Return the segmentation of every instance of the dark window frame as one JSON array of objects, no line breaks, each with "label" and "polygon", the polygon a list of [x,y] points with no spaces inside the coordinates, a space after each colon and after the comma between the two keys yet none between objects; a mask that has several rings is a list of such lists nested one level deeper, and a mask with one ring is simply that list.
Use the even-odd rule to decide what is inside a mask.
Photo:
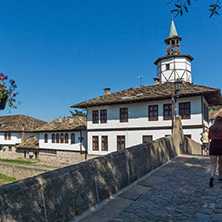
[{"label": "dark window frame", "polygon": [[65,133],[65,143],[68,143],[69,141],[69,134],[67,133]]},{"label": "dark window frame", "polygon": [[128,108],[120,108],[119,112],[120,110],[120,122],[128,122]]},{"label": "dark window frame", "polygon": [[[163,120],[172,120],[172,104],[163,104]],[[167,116],[166,113],[166,112],[168,112]]]},{"label": "dark window frame", "polygon": [[107,109],[104,109],[100,110],[100,122],[103,123],[107,123]]},{"label": "dark window frame", "polygon": [[92,123],[95,124],[99,123],[99,110],[93,110],[92,113]]},{"label": "dark window frame", "polygon": [[149,105],[148,108],[148,120],[151,121],[158,121],[158,105]]},{"label": "dark window frame", "polygon": [[52,143],[55,143],[55,134],[53,132],[52,137]]},{"label": "dark window frame", "polygon": [[108,136],[101,136],[101,150],[104,151],[108,151]]},{"label": "dark window frame", "polygon": [[5,132],[4,135],[4,140],[11,140],[11,132]]},{"label": "dark window frame", "polygon": [[44,135],[44,143],[48,143],[48,134],[46,132]]},{"label": "dark window frame", "polygon": [[59,143],[59,139],[60,137],[58,132],[56,135],[56,143]]},{"label": "dark window frame", "polygon": [[117,151],[123,149],[127,148],[126,147],[126,142],[125,135],[121,135],[117,136]]},{"label": "dark window frame", "polygon": [[[183,103],[179,103],[179,114],[181,117],[181,119],[191,119],[191,103],[189,102],[181,102]],[[188,110],[188,114],[187,116],[187,112]]]},{"label": "dark window frame", "polygon": [[73,133],[71,133],[71,144],[74,144],[75,142],[75,134]]},{"label": "dark window frame", "polygon": [[166,71],[169,70],[170,70],[170,64],[166,64]]},{"label": "dark window frame", "polygon": [[[143,135],[142,139],[143,141],[142,140],[143,143],[152,142],[153,140],[153,135]],[[145,138],[149,138],[149,139],[145,139]],[[150,139],[150,138],[151,138],[152,139]]]},{"label": "dark window frame", "polygon": [[95,151],[99,151],[99,137],[97,136],[92,136],[92,150]]},{"label": "dark window frame", "polygon": [[64,143],[64,134],[62,132],[60,135],[60,143]]}]

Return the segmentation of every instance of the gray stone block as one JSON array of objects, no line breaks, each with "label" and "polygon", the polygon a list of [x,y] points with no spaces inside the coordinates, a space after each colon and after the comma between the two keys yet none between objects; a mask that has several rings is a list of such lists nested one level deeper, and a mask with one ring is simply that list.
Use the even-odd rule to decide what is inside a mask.
[{"label": "gray stone block", "polygon": [[73,190],[74,190],[72,178],[69,172],[66,168],[62,168],[64,169],[61,169],[50,172],[37,176],[36,178],[42,186],[42,190],[43,192],[46,209],[46,210],[48,221],[58,221],[63,222],[68,221],[75,216],[74,199]]},{"label": "gray stone block", "polygon": [[28,179],[5,185],[0,187],[0,195],[4,204],[1,204],[1,212],[3,216],[4,220],[2,221],[7,222],[19,221],[28,222],[32,221],[34,222],[45,221],[44,206],[43,207],[42,195],[39,182],[34,178],[28,178]]},{"label": "gray stone block", "polygon": [[107,198],[108,198],[115,193],[116,193],[117,189],[117,187],[115,181],[115,176],[113,167],[111,161],[111,157],[109,156],[103,156],[105,157],[101,157],[90,160],[90,161],[94,168],[96,177],[95,177],[97,184],[99,199],[101,201]]},{"label": "gray stone block", "polygon": [[86,161],[88,162],[79,163],[81,164],[71,166],[66,168],[70,173],[71,177],[72,175],[74,205],[75,209],[75,215],[79,215],[83,213],[83,212],[96,205],[99,201],[99,199],[97,187],[95,181],[96,173],[94,168],[90,161]]},{"label": "gray stone block", "polygon": [[142,143],[141,145],[136,146],[126,149],[126,154],[129,166],[130,180],[130,182],[132,182],[139,178],[143,176],[147,173],[151,171],[151,167],[150,162],[151,162],[150,157],[150,149],[145,147]]},{"label": "gray stone block", "polygon": [[129,168],[126,155],[125,150],[119,150],[121,151],[110,153],[112,154],[107,155],[107,158],[110,158],[110,162],[113,168],[115,182],[117,191],[130,184],[129,175]]}]

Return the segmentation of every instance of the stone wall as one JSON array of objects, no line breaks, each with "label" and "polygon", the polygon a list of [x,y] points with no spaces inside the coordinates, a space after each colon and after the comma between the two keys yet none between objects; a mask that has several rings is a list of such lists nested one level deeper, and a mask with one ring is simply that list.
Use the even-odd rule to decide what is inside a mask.
[{"label": "stone wall", "polygon": [[185,149],[183,153],[192,154],[202,155],[202,151],[201,144],[200,144],[193,140],[188,137],[185,136],[184,139],[184,145]]},{"label": "stone wall", "polygon": [[175,128],[172,136],[159,139],[151,143],[142,144],[122,150],[75,165],[69,166],[64,168],[49,172],[30,178],[0,187],[0,222],[18,221],[29,222],[29,221],[36,222],[43,221],[64,222],[69,221],[77,216],[81,215],[85,211],[114,194],[118,191],[162,164],[165,163],[186,149],[183,145],[183,133],[180,129],[180,118],[175,121]]},{"label": "stone wall", "polygon": [[0,162],[0,173],[6,175],[10,177],[12,177],[18,180],[24,179],[30,177],[31,177],[44,173],[48,171],[53,170],[53,167],[52,169],[48,168],[46,168],[38,166],[33,166],[27,165],[27,166],[19,164],[15,164]]},{"label": "stone wall", "polygon": [[[12,145],[10,149],[9,146],[3,146],[0,150],[0,158],[3,159],[14,159],[25,160],[44,163],[47,165],[60,166],[64,165],[77,164],[86,160],[86,154],[84,153],[77,152],[73,151],[57,150],[53,150],[46,149],[48,150],[40,149],[23,149],[21,148],[17,149],[13,146]],[[87,160],[90,159],[94,158],[97,156],[93,156],[87,155]],[[30,159],[29,151],[30,152],[34,153],[33,154]]]},{"label": "stone wall", "polygon": [[13,146],[4,145],[0,146],[0,158],[3,159],[17,159],[19,158],[19,154],[16,152],[16,148]]}]

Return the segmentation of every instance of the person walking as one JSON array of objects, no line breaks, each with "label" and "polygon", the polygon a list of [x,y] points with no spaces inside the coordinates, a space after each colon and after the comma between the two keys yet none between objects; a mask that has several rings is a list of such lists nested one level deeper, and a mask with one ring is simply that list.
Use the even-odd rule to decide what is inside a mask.
[{"label": "person walking", "polygon": [[222,167],[222,117],[218,116],[215,120],[214,124],[210,127],[209,132],[210,145],[210,149],[209,153],[211,162],[211,168],[210,173],[211,171],[211,176],[209,184],[210,187],[213,187],[214,185],[213,183],[216,170],[217,166],[217,159],[218,161],[218,173],[219,175],[218,180],[221,181]]},{"label": "person walking", "polygon": [[205,131],[202,136],[202,143],[203,141],[202,148],[202,155],[206,154],[205,153],[206,150],[208,156],[209,154],[209,134],[208,136],[209,130],[205,130]]}]

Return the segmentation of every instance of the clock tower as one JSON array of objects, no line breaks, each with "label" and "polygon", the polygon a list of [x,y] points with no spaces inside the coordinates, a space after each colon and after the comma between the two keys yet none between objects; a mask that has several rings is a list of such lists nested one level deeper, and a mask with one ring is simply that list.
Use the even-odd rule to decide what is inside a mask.
[{"label": "clock tower", "polygon": [[167,82],[173,82],[177,80],[178,79],[180,79],[187,82],[192,82],[191,73],[191,62],[193,59],[190,55],[182,54],[181,53],[181,47],[180,42],[182,41],[182,37],[178,36],[176,28],[173,19],[173,13],[172,15],[171,24],[169,34],[167,38],[163,41],[166,43],[166,55],[157,59],[154,63],[157,67],[157,77],[159,80],[161,84]]}]

